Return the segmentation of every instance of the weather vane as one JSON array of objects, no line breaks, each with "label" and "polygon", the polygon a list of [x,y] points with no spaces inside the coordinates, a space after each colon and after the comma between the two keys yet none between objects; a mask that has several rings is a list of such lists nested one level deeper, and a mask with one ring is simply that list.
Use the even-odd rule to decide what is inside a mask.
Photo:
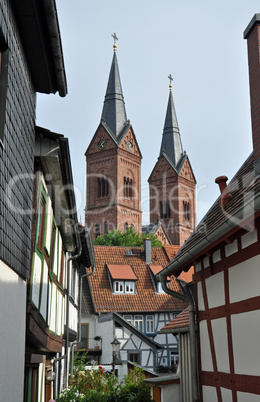
[{"label": "weather vane", "polygon": [[170,86],[169,84],[170,90],[171,92],[172,89],[172,83],[173,79],[171,75],[171,73],[168,77],[170,81]]}]

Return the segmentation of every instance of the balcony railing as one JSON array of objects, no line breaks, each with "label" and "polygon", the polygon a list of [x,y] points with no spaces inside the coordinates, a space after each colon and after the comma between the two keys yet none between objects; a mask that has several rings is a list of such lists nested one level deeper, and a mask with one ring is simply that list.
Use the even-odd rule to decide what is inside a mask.
[{"label": "balcony railing", "polygon": [[81,349],[87,350],[93,352],[97,352],[102,350],[102,339],[98,341],[93,338],[88,338],[86,339],[82,339],[80,343],[77,344],[77,350],[83,350]]}]

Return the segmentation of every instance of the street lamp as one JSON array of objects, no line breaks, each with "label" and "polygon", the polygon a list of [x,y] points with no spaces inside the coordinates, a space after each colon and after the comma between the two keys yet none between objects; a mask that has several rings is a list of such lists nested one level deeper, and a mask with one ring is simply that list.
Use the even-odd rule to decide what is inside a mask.
[{"label": "street lamp", "polygon": [[121,344],[115,336],[115,338],[112,343],[111,341],[112,349],[112,355],[113,359],[112,364],[112,371],[114,374],[115,370],[115,363],[117,355],[120,349],[120,344]]}]

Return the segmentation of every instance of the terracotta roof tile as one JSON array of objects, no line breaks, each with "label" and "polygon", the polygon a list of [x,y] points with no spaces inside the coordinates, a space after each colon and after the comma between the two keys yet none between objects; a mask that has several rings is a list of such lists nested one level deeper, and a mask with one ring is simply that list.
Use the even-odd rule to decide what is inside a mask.
[{"label": "terracotta roof tile", "polygon": [[137,280],[137,278],[130,265],[115,265],[107,264],[109,271],[113,280],[119,279],[126,280]]},{"label": "terracotta roof tile", "polygon": [[164,249],[170,261],[172,260],[179,250],[180,250],[181,246],[173,245],[166,245],[165,244]]},{"label": "terracotta roof tile", "polygon": [[183,271],[181,273],[178,277],[178,279],[183,281],[187,283],[188,283],[192,282],[193,278],[194,270],[194,266],[192,266],[187,272]]},{"label": "terracotta roof tile", "polygon": [[[160,272],[163,268],[162,265],[153,265],[149,264],[149,266],[154,275],[154,276]],[[170,280],[171,280],[171,277],[168,276],[167,279]]]},{"label": "terracotta roof tile", "polygon": [[[140,247],[123,247],[101,246],[94,246],[96,265],[95,274],[88,278],[94,308],[97,313],[117,312],[121,313],[128,312],[182,311],[188,305],[182,301],[164,293],[156,293],[153,284],[149,270],[144,258],[144,249]],[[130,265],[137,278],[136,285],[136,294],[116,294],[112,293],[107,266],[105,265],[119,265],[123,266]],[[169,262],[169,258],[163,248],[152,248],[152,266],[160,266],[164,268]],[[169,288],[175,291],[184,293],[178,281],[173,276],[169,284]],[[131,249],[134,255],[130,256],[125,254],[125,249]]]},{"label": "terracotta roof tile", "polygon": [[173,319],[173,320],[166,324],[161,330],[161,331],[165,331],[183,328],[188,328],[189,326],[189,309],[187,308]]}]

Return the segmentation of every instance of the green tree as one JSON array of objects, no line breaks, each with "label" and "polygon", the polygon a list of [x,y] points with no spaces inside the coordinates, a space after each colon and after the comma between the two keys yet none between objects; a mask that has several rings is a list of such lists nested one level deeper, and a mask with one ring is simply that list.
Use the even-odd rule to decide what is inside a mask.
[{"label": "green tree", "polygon": [[144,234],[140,235],[131,227],[124,232],[119,231],[121,230],[114,229],[110,231],[106,234],[98,236],[94,241],[94,245],[98,245],[121,246],[127,246],[142,247],[143,245],[144,239],[148,238],[151,239],[152,247],[162,247],[161,243],[154,234]]}]

